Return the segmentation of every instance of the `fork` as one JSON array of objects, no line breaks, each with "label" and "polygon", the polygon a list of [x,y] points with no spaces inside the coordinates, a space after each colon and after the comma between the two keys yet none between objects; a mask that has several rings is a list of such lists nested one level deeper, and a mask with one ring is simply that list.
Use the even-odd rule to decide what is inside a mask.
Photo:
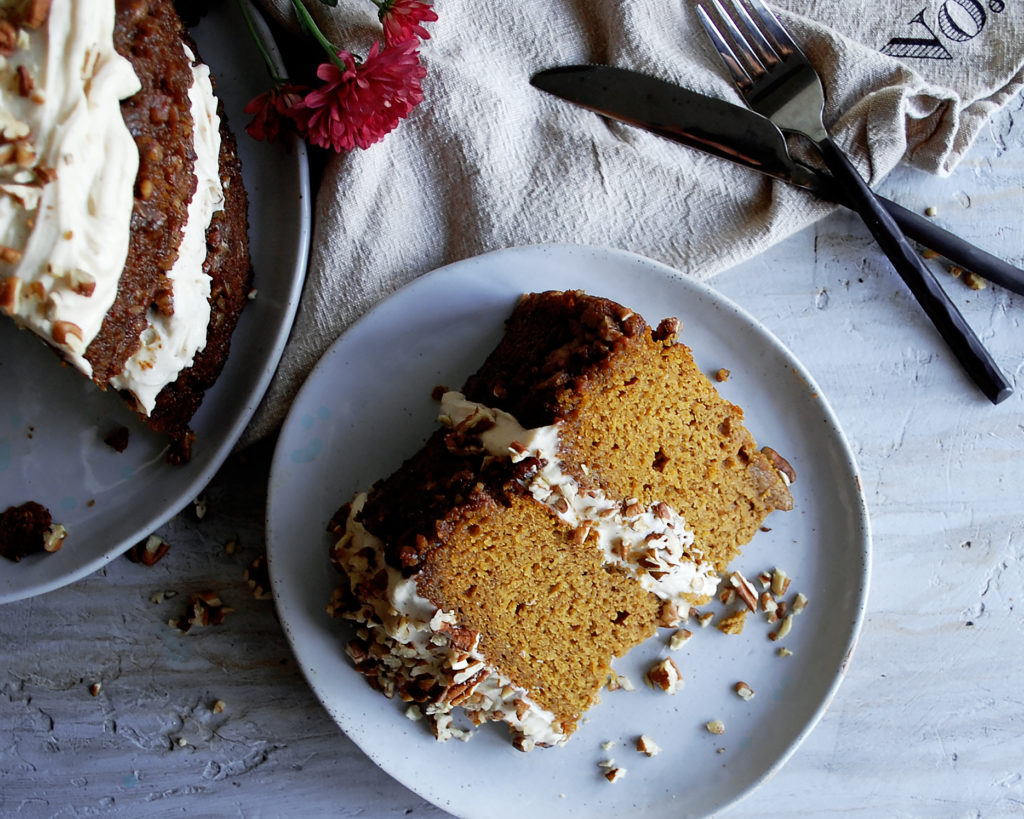
[{"label": "fork", "polygon": [[843,151],[834,143],[823,122],[824,92],[819,75],[770,9],[760,0],[747,0],[758,23],[737,0],[728,0],[734,12],[730,15],[719,0],[711,0],[728,36],[717,27],[703,5],[696,6],[699,19],[740,92],[750,108],[772,120],[780,129],[804,136],[815,144],[822,158],[875,239],[966,371],[994,405],[1011,396],[1013,388],[987,350]]}]

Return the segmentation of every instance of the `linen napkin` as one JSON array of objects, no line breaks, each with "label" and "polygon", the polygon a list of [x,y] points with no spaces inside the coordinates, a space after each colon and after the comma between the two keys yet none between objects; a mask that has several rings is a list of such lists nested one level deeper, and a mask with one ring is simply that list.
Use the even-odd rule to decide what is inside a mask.
[{"label": "linen napkin", "polygon": [[[243,441],[251,441],[275,429],[312,366],[343,330],[389,293],[434,268],[497,248],[551,242],[612,246],[654,258],[701,280],[750,257],[828,213],[831,207],[805,193],[631,127],[610,122],[530,87],[529,77],[539,69],[573,63],[601,63],[637,69],[726,100],[740,101],[698,23],[694,0],[435,0],[438,20],[427,25],[431,36],[422,47],[424,101],[382,143],[328,159],[315,205],[313,243],[306,286],[291,338],[269,390]],[[1010,100],[1024,83],[1024,3],[990,0],[778,0],[772,5],[823,76],[827,99],[825,122],[865,175],[875,184],[901,161],[944,175],[956,166],[990,115]],[[380,30],[370,0],[343,0],[333,9],[311,0],[307,5],[334,43],[363,55]],[[260,0],[273,21],[294,33],[297,23],[287,0]]]}]

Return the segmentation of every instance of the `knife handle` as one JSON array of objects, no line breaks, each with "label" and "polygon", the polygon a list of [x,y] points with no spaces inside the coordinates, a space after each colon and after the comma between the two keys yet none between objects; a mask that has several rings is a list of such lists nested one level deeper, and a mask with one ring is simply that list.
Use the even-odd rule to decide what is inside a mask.
[{"label": "knife handle", "polygon": [[963,367],[992,403],[997,404],[1009,397],[1013,391],[1011,384],[979,339],[901,231],[896,223],[846,156],[827,135],[815,141],[825,162],[846,194],[849,202],[862,218],[876,240]]},{"label": "knife handle", "polygon": [[1013,292],[1024,295],[1024,271],[946,231],[927,218],[883,197],[877,197],[905,235],[963,268]]}]

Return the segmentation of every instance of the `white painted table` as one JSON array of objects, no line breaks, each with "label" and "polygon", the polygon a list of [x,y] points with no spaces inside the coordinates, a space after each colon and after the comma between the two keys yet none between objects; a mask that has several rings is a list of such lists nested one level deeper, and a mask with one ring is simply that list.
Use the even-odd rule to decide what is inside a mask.
[{"label": "white painted table", "polygon": [[[771,328],[807,366],[830,400],[859,460],[874,533],[873,573],[868,616],[846,680],[822,721],[776,777],[730,811],[729,816],[1003,816],[1024,814],[1024,617],[1019,606],[1024,586],[1024,507],[1020,462],[1024,447],[1024,298],[993,287],[975,293],[951,278],[947,287],[1018,388],[1014,397],[994,408],[975,391],[853,215],[839,213],[712,283]],[[443,815],[379,771],[336,727],[306,687],[269,602],[252,598],[243,571],[263,551],[263,515],[270,446],[260,445],[231,460],[208,488],[208,512],[201,521],[188,509],[161,530],[173,549],[152,569],[118,559],[102,572],[54,593],[0,607],[0,816],[309,815],[394,817]],[[936,206],[940,221],[970,240],[1024,266],[1024,100],[1018,100],[993,123],[952,178],[944,180],[900,169],[881,188],[912,209]],[[235,611],[222,625],[186,639],[167,626],[167,619],[180,615],[189,592],[215,589]],[[179,596],[153,603],[153,594],[167,589]],[[239,551],[229,555],[223,546],[237,536]]]}]

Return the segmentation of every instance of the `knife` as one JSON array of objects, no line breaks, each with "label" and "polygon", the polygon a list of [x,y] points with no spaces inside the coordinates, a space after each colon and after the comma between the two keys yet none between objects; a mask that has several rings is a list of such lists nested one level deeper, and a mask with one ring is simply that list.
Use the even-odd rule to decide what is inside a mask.
[{"label": "knife", "polygon": [[[723,158],[811,191],[833,203],[843,204],[844,195],[830,174],[804,165],[791,156],[783,132],[768,119],[747,108],[701,94],[643,73],[615,67],[596,65],[571,65],[544,70],[531,77],[531,85],[609,118],[630,124],[709,154]],[[1024,271],[946,231],[927,218],[883,197],[879,199],[906,235],[954,263],[1016,293],[1024,294]]]}]

